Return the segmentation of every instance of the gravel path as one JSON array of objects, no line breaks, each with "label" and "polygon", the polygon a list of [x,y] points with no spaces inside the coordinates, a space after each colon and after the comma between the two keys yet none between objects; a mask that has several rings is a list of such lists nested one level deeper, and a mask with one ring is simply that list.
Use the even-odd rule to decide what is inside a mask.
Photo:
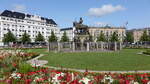
[{"label": "gravel path", "polygon": [[33,66],[43,66],[49,62],[45,60],[37,60],[41,57],[45,55],[41,54],[39,54],[41,55],[37,57],[27,61],[27,63],[31,64]]},{"label": "gravel path", "polygon": [[[53,69],[60,70],[60,69],[64,70],[68,70],[81,72],[85,72],[85,70],[81,69],[76,69],[68,68],[56,67],[45,65],[46,64],[49,62],[45,60],[39,60],[37,59],[45,55],[41,54],[41,55],[37,57],[27,61],[27,63],[28,63],[35,66],[35,65],[38,66],[47,67]],[[132,71],[98,71],[92,70],[88,70],[88,72],[92,72],[103,73],[110,73],[108,72],[113,73],[150,73],[150,70],[146,70]]]}]

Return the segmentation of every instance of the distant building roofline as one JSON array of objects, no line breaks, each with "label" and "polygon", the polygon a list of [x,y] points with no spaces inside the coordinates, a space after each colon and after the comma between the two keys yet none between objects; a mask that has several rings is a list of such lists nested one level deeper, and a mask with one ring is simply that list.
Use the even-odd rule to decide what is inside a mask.
[{"label": "distant building roofline", "polygon": [[60,29],[60,31],[71,30],[74,28],[70,27],[68,28],[64,28]]},{"label": "distant building roofline", "polygon": [[[8,17],[12,18],[21,19],[25,19],[25,17],[31,18],[31,16],[35,16],[36,15],[32,15],[19,12],[7,10],[4,10],[4,11],[0,13],[0,16]],[[41,20],[45,20],[47,24],[52,24],[57,25],[55,21],[53,19],[45,18],[40,16],[39,17]]]},{"label": "distant building roofline", "polygon": [[127,29],[124,27],[88,27],[90,28],[94,28],[101,29],[99,28],[104,29]]},{"label": "distant building roofline", "polygon": [[144,28],[136,28],[130,29],[130,31],[137,30],[137,31],[140,30],[144,30],[142,29],[146,30],[144,29],[150,29],[150,27],[146,27]]}]

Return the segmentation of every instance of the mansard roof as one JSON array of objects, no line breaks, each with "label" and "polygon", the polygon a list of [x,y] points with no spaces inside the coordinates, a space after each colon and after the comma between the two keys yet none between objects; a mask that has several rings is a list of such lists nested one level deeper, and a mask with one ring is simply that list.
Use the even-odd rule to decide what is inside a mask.
[{"label": "mansard roof", "polygon": [[12,18],[23,19],[25,18],[25,14],[24,13],[14,12],[7,10],[6,10],[0,14],[2,15],[0,16],[12,17]]},{"label": "mansard roof", "polygon": [[[14,12],[7,10],[3,11],[0,15],[2,16],[15,18],[20,19],[25,19],[25,17],[31,18],[32,15],[33,17],[33,15],[21,13],[19,12]],[[52,24],[57,25],[55,21],[53,19],[49,19],[47,18],[41,17],[41,20],[45,20],[47,24]]]},{"label": "mansard roof", "polygon": [[47,19],[46,17],[46,23],[51,24],[57,25],[53,19]]},{"label": "mansard roof", "polygon": [[73,28],[71,27],[67,28],[63,28],[59,30],[61,31],[70,30],[73,30]]}]

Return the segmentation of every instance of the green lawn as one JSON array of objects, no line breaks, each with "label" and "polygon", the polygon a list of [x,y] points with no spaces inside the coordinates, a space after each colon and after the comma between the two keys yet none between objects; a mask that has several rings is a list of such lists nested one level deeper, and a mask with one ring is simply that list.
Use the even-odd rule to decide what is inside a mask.
[{"label": "green lawn", "polygon": [[37,52],[45,54],[46,55],[39,59],[45,60],[48,60],[49,63],[47,64],[50,66],[60,67],[61,66],[67,68],[73,68],[82,69],[86,69],[86,68],[90,70],[100,70],[115,71],[122,70],[120,71],[137,70],[150,70],[150,56],[142,55],[138,55],[139,52],[143,51],[143,49],[125,49],[121,51],[115,52],[91,52],[73,53],[51,53],[53,52],[47,53],[45,49],[33,49],[29,51],[32,51]]}]

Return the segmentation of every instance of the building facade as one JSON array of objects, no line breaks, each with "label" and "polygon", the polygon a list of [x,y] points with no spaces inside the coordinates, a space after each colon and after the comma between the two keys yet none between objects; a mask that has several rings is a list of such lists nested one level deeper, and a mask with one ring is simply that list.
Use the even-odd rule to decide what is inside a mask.
[{"label": "building facade", "polygon": [[69,41],[73,41],[74,35],[73,27],[69,27],[71,28],[64,28],[60,29],[60,40],[61,38],[62,37],[64,32],[66,32],[67,36],[69,39]]},{"label": "building facade", "polygon": [[132,32],[134,39],[134,43],[139,42],[141,38],[141,36],[142,36],[144,31],[146,31],[148,36],[149,34],[150,36],[150,28],[143,28],[141,29],[133,29],[128,31],[128,32]]},{"label": "building facade", "polygon": [[105,36],[108,41],[109,41],[113,33],[116,32],[118,36],[119,41],[122,42],[123,42],[124,38],[126,35],[126,29],[122,27],[111,27],[107,26],[109,27],[105,26],[107,27],[90,27],[89,30],[90,35],[92,35],[93,36],[95,41],[96,41],[98,36],[99,36],[101,32],[104,33]]},{"label": "building facade", "polygon": [[[89,30],[90,35],[92,35],[95,42],[97,41],[97,37],[99,36],[101,32],[103,32],[106,38],[109,40],[114,32],[116,32],[118,35],[120,43],[121,42],[123,42],[124,38],[126,35],[126,29],[122,27],[88,27],[88,32]],[[73,32],[74,34],[73,28],[63,28],[65,29],[61,29],[60,33],[61,31],[61,36],[65,30],[65,33],[66,31],[68,38],[69,36],[70,41],[73,41],[74,36]]]},{"label": "building facade", "polygon": [[59,29],[57,25],[53,19],[50,19],[35,15],[26,14],[18,12],[8,11],[10,10],[6,10],[0,14],[0,42],[2,42],[2,40],[4,37],[4,36],[8,31],[9,29],[18,39],[22,37],[22,36],[25,32],[29,34],[32,42],[34,42],[35,39],[39,32],[44,36],[45,40],[46,41],[47,41],[49,36],[51,35],[51,31],[54,31],[55,35],[58,36],[59,36]]}]

